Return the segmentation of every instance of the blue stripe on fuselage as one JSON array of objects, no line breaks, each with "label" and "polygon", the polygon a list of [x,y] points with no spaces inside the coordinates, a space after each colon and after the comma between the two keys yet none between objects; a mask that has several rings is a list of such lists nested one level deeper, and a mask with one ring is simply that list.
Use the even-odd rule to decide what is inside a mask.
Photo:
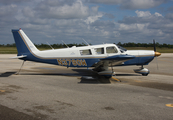
[{"label": "blue stripe on fuselage", "polygon": [[142,57],[137,57],[133,59],[129,60],[125,62],[124,61],[124,65],[148,65],[148,63],[152,61],[154,58],[154,56],[146,56]]},{"label": "blue stripe on fuselage", "polygon": [[92,67],[93,64],[99,61],[101,61],[97,58],[51,58],[53,59],[49,58],[50,59],[46,58],[39,58],[31,53],[27,53],[29,54],[24,54],[28,56],[24,58],[20,58],[20,59],[28,61],[32,61],[37,62],[45,63],[57,65],[71,67]]}]

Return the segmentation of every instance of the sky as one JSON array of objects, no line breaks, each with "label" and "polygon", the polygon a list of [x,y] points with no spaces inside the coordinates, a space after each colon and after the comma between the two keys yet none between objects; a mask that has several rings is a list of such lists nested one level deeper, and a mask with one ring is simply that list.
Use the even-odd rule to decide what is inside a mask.
[{"label": "sky", "polygon": [[10,44],[15,43],[11,31],[13,29],[17,29],[21,28],[31,40],[34,44],[46,44],[47,42],[50,44],[58,44],[62,43],[62,39],[66,44],[73,43],[85,43],[83,39],[89,43],[93,44],[114,43],[119,43],[117,42],[126,43],[130,42],[139,43],[152,43],[153,38],[159,43],[173,44],[173,0],[0,0],[0,44]]}]

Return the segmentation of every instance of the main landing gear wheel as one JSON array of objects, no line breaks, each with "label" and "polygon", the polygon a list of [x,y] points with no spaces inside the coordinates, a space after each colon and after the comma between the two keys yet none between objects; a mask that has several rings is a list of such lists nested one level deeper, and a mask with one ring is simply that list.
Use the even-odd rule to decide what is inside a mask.
[{"label": "main landing gear wheel", "polygon": [[113,76],[103,76],[108,79],[112,77]]}]

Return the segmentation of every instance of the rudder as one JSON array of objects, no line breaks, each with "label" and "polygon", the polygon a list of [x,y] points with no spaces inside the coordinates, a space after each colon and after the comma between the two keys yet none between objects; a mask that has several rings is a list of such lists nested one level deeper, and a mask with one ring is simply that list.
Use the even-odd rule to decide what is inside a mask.
[{"label": "rudder", "polygon": [[17,30],[12,30],[13,35],[16,45],[18,53],[18,57],[19,56],[32,52],[37,51],[39,51],[27,36],[21,29]]}]

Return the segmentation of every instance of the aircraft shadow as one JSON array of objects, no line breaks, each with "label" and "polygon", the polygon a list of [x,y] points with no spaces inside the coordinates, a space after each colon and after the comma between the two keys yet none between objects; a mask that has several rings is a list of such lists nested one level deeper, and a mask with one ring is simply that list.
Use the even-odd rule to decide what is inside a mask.
[{"label": "aircraft shadow", "polygon": [[42,75],[55,76],[82,76],[80,74],[68,73],[21,73],[18,75]]},{"label": "aircraft shadow", "polygon": [[109,78],[106,78],[102,76],[96,75],[98,76],[83,76],[79,79],[82,81],[78,82],[80,84],[107,84],[111,83]]},{"label": "aircraft shadow", "polygon": [[80,84],[102,84],[111,83],[109,78],[106,78],[97,74],[95,71],[84,69],[72,69],[73,71],[78,72],[81,76],[80,80],[82,81],[78,82]]},{"label": "aircraft shadow", "polygon": [[[75,76],[80,77],[80,82],[77,83],[82,84],[106,84],[111,83],[109,78],[106,78],[103,76],[98,75],[97,73],[91,70],[83,69],[70,69],[73,71],[67,71],[69,72],[62,71],[64,72],[60,71],[63,73],[58,73],[59,71],[52,73],[54,72],[48,71],[40,71],[36,72],[31,70],[31,71],[23,70],[18,74],[20,75],[40,75],[61,76],[71,76],[71,77]],[[8,77],[12,75],[17,73],[18,72],[10,71],[12,72],[7,72],[0,74],[0,77]],[[142,75],[136,74],[117,74],[114,76],[140,76]]]},{"label": "aircraft shadow", "polygon": [[142,76],[139,74],[115,74],[115,76]]},{"label": "aircraft shadow", "polygon": [[[35,70],[35,72],[31,70],[27,71],[29,70],[24,70],[24,69],[18,74],[21,75],[39,75],[54,76],[66,76],[71,77],[69,76],[73,77],[75,76],[79,77],[80,81],[80,82],[77,83],[82,84],[80,83],[85,84],[100,84],[111,83],[109,79],[99,75],[95,72],[91,70],[83,69],[70,69],[73,71],[64,71],[61,73],[57,73],[60,71],[55,72],[54,70],[54,73],[48,70],[49,71],[38,71],[36,72]],[[15,72],[11,72],[11,75],[17,73]],[[8,78],[7,74],[6,75]]]},{"label": "aircraft shadow", "polygon": [[16,73],[17,72],[4,72],[6,73],[2,73],[1,72],[0,77],[8,77]]},{"label": "aircraft shadow", "polygon": [[74,71],[78,73],[83,76],[84,74],[84,76],[89,75],[97,75],[97,73],[91,70],[83,69],[72,69],[72,71]]},{"label": "aircraft shadow", "polygon": [[98,74],[96,73],[93,71],[92,71],[85,69],[72,69],[69,71],[70,70],[65,70],[53,69],[53,70],[49,68],[47,69],[43,68],[45,69],[41,68],[33,68],[38,70],[34,71],[36,70],[31,71],[33,70],[21,70],[20,74],[23,75],[55,75],[70,76],[86,76],[91,75],[89,76],[96,75]]}]

